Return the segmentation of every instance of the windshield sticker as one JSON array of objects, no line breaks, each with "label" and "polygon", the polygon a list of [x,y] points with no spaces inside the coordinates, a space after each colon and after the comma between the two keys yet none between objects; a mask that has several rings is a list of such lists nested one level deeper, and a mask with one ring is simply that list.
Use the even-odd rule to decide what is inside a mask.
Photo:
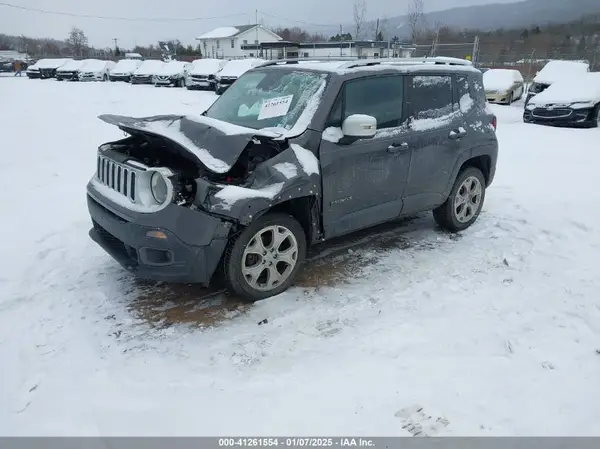
[{"label": "windshield sticker", "polygon": [[260,111],[258,115],[257,120],[261,120],[278,117],[285,116],[288,112],[290,108],[293,97],[293,95],[286,96],[278,97],[264,101],[261,107]]}]

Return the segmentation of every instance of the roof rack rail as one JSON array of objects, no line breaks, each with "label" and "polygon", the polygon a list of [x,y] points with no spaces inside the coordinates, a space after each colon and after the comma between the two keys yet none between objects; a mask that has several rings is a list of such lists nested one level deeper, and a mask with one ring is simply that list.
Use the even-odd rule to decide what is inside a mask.
[{"label": "roof rack rail", "polygon": [[380,65],[412,65],[432,63],[435,64],[458,65],[465,66],[472,66],[472,62],[464,59],[449,57],[424,57],[420,58],[382,58],[364,59],[351,62],[345,64],[340,68],[347,68],[345,69]]},{"label": "roof rack rail", "polygon": [[342,57],[334,57],[296,58],[280,59],[268,61],[257,67],[264,67],[278,65],[298,64],[304,62],[333,62],[356,61],[360,59],[356,57]]}]

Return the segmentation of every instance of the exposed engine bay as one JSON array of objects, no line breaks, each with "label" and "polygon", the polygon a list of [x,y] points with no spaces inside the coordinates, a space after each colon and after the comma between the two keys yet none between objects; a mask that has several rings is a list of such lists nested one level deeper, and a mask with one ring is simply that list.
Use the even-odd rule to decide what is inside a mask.
[{"label": "exposed engine bay", "polygon": [[167,167],[176,174],[172,179],[176,195],[174,201],[179,205],[191,204],[196,194],[196,180],[200,178],[219,184],[243,186],[252,184],[252,176],[256,168],[261,164],[276,156],[285,149],[289,147],[286,141],[276,141],[266,137],[255,137],[251,139],[234,165],[225,173],[215,173],[209,170],[186,151],[173,142],[161,136],[145,133],[134,133],[128,137],[118,141],[108,143],[101,146],[101,151],[109,150],[121,154],[127,159],[137,161],[149,167]]}]

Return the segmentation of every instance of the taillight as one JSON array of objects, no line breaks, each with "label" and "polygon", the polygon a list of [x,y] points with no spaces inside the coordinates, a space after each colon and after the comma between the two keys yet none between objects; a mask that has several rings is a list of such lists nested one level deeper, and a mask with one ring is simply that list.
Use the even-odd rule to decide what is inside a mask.
[{"label": "taillight", "polygon": [[497,120],[496,116],[493,116],[492,121],[492,125],[495,131],[497,128]]}]

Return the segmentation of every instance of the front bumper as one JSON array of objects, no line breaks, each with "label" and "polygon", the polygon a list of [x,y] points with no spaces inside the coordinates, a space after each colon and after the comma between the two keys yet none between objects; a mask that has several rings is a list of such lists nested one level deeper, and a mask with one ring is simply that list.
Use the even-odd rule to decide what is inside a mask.
[{"label": "front bumper", "polygon": [[110,74],[109,77],[110,81],[119,81],[130,82],[131,80],[131,75],[114,75]]},{"label": "front bumper", "polygon": [[133,76],[131,79],[131,83],[134,84],[153,84],[152,75],[147,75],[149,76]]},{"label": "front bumper", "polygon": [[30,79],[39,79],[41,78],[41,74],[38,72],[26,72],[26,76]]},{"label": "front bumper", "polygon": [[[101,196],[92,185],[88,183],[87,192],[88,209],[92,220],[93,226],[89,233],[91,238],[126,269],[138,277],[146,279],[179,283],[209,283],[215,272],[227,244],[231,224],[201,211],[193,210],[172,204],[155,213],[139,213],[124,209]],[[161,230],[168,238],[162,239],[147,236],[147,231]]]},{"label": "front bumper", "polygon": [[103,79],[103,75],[101,74],[80,74],[79,77],[79,81],[85,82],[86,81],[102,81]]},{"label": "front bumper", "polygon": [[56,75],[56,79],[61,81],[64,80],[77,81],[79,80],[77,72],[57,72]]},{"label": "front bumper", "polygon": [[510,103],[510,98],[512,94],[512,92],[504,92],[502,93],[486,93],[486,98],[489,103],[506,104]]},{"label": "front bumper", "polygon": [[166,86],[164,87],[172,86],[176,86],[178,81],[178,79],[177,78],[173,78],[165,79],[156,78],[153,83],[157,86]]},{"label": "front bumper", "polygon": [[558,126],[587,127],[596,126],[596,121],[593,108],[580,109],[562,108],[554,109],[550,110],[546,108],[536,108],[532,110],[525,109],[523,116],[524,122],[529,123],[551,125]]},{"label": "front bumper", "polygon": [[215,90],[217,84],[216,80],[212,79],[200,79],[188,78],[186,84],[188,89],[192,90],[196,89],[200,90],[201,89],[208,89]]},{"label": "front bumper", "polygon": [[40,78],[43,79],[47,79],[54,78],[56,73],[56,69],[40,69]]}]

